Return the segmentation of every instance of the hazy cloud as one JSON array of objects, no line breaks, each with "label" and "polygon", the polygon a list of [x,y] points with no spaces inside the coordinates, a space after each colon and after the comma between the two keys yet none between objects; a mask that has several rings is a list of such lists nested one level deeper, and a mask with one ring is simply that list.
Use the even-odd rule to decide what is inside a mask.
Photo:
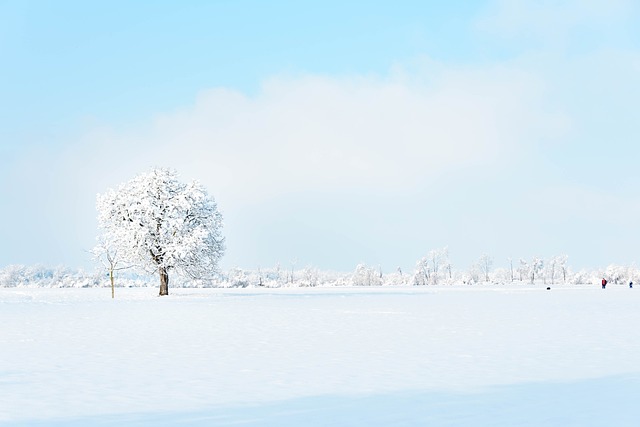
[{"label": "hazy cloud", "polygon": [[[114,182],[121,181],[120,170],[132,171],[126,164],[144,165],[167,164],[203,181],[214,191],[235,203],[305,190],[330,191],[355,190],[393,192],[411,191],[431,184],[437,175],[451,170],[490,165],[497,167],[527,149],[527,143],[541,137],[556,138],[566,130],[565,118],[543,109],[544,85],[533,75],[521,70],[496,67],[475,69],[434,67],[428,83],[418,78],[398,78],[358,77],[332,78],[322,76],[280,77],[267,80],[258,94],[252,97],[224,88],[206,90],[199,94],[193,106],[174,112],[163,113],[151,122],[128,131],[98,130],[84,138],[82,146],[99,150],[100,163],[119,166],[104,173],[114,175]],[[97,158],[82,151],[78,158]]]}]

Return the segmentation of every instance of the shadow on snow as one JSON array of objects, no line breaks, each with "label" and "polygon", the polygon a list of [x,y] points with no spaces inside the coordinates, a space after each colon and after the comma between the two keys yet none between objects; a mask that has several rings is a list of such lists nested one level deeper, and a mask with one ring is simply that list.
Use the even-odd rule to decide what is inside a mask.
[{"label": "shadow on snow", "polygon": [[271,426],[302,426],[306,427],[343,426],[525,426],[637,426],[640,418],[640,406],[637,401],[640,391],[640,375],[581,380],[569,383],[535,383],[495,387],[472,393],[410,391],[366,396],[326,396],[308,397],[276,402],[226,407],[217,407],[191,412],[163,412],[89,416],[80,418],[0,423],[4,426],[226,426],[237,425],[262,427]]}]

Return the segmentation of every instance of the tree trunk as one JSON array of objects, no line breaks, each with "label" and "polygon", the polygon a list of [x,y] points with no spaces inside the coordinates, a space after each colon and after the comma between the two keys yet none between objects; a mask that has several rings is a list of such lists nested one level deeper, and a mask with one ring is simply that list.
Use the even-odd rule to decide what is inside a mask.
[{"label": "tree trunk", "polygon": [[160,281],[160,290],[159,295],[161,296],[168,295],[169,276],[166,267],[160,267],[159,269]]},{"label": "tree trunk", "polygon": [[114,272],[112,267],[110,270],[110,278],[112,294],[112,299],[115,298],[115,294],[114,277]]}]

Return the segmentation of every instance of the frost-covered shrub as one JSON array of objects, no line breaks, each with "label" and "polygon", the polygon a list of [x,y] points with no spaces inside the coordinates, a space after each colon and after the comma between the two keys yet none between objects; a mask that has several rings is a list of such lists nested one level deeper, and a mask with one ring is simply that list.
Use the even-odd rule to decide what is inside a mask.
[{"label": "frost-covered shrub", "polygon": [[584,270],[581,270],[577,272],[570,275],[570,280],[568,281],[572,284],[576,285],[585,284],[589,284],[593,282],[593,275]]},{"label": "frost-covered shrub", "polygon": [[492,278],[492,282],[502,284],[511,283],[511,273],[509,269],[503,268],[496,268],[490,275]]},{"label": "frost-covered shrub", "polygon": [[404,274],[398,269],[398,271],[388,274],[384,274],[382,278],[384,286],[403,286],[412,285],[413,278],[411,276]]}]

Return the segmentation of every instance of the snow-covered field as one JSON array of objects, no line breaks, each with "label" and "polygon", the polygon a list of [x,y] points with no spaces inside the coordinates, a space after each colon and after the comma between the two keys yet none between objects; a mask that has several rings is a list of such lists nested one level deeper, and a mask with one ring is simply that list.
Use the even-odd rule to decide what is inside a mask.
[{"label": "snow-covered field", "polygon": [[116,289],[116,299],[111,301],[109,289],[0,289],[0,425],[125,425],[372,426],[637,426],[640,421],[640,289],[609,285],[607,290],[586,286],[544,288],[518,285],[493,287],[314,288],[310,289],[171,289],[172,296],[157,298],[157,288]]}]

